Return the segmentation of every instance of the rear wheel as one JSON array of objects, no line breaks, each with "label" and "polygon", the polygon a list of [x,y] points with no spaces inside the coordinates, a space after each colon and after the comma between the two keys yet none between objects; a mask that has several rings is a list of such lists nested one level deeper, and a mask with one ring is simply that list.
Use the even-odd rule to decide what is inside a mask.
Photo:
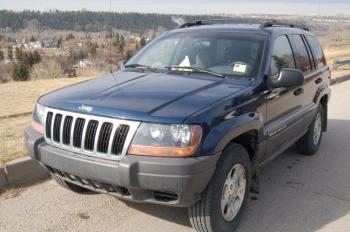
[{"label": "rear wheel", "polygon": [[61,186],[72,191],[76,193],[84,193],[89,191],[88,189],[78,186],[64,180],[58,176],[54,174],[51,174],[52,178],[53,179]]},{"label": "rear wheel", "polygon": [[317,152],[321,142],[322,138],[323,127],[324,119],[324,111],[322,105],[319,105],[318,108],[316,115],[309,129],[305,135],[298,141],[296,142],[296,146],[299,152],[306,155],[313,155]]},{"label": "rear wheel", "polygon": [[207,189],[204,193],[201,200],[189,209],[189,215],[192,226],[199,232],[231,232],[238,227],[242,212],[245,207],[248,199],[251,182],[251,172],[249,156],[245,148],[238,144],[231,144],[224,152],[218,163],[215,173]]}]

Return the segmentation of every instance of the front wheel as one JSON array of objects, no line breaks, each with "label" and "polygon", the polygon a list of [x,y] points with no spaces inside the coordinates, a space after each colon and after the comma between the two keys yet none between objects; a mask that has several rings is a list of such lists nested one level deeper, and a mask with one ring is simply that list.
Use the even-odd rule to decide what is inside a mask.
[{"label": "front wheel", "polygon": [[245,207],[248,199],[251,182],[251,166],[249,156],[244,147],[238,144],[231,144],[223,153],[219,161],[214,175],[202,197],[202,199],[189,209],[189,215],[192,226],[199,232],[231,232],[238,227],[242,212]]}]

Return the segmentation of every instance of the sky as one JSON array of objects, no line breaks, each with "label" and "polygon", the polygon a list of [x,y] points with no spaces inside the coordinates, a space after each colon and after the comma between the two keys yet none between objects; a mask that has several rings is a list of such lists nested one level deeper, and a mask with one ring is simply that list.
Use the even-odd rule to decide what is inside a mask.
[{"label": "sky", "polygon": [[320,13],[322,15],[332,15],[343,14],[350,15],[350,0],[190,0],[154,0],[150,1],[140,0],[29,0],[0,0],[0,9],[14,10],[18,11],[23,10],[37,10],[44,11],[56,9],[61,10],[81,10],[83,9],[95,11],[109,11],[111,2],[111,9],[115,12],[132,12],[155,13],[180,14],[281,14],[304,15],[315,15]]}]

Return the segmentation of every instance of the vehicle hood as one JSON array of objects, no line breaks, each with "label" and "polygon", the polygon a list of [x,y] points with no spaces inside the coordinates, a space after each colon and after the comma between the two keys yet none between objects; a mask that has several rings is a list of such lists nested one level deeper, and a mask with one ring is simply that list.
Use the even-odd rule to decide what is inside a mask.
[{"label": "vehicle hood", "polygon": [[[243,83],[236,81],[231,81],[209,76],[204,76],[193,74],[189,75],[179,74],[151,73],[128,72],[118,71],[118,72],[102,77],[79,83],[60,89],[45,95],[39,99],[39,103],[45,106],[63,110],[134,120],[157,122],[177,123],[181,123],[188,117],[201,109],[241,90],[247,87],[247,81]],[[92,110],[89,112],[81,111],[87,109]],[[81,107],[83,105],[89,107]]]}]

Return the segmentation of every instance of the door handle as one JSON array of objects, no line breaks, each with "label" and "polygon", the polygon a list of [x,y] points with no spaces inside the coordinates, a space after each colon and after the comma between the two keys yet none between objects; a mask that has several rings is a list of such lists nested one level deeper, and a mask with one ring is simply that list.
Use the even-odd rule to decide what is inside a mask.
[{"label": "door handle", "polygon": [[322,78],[319,78],[315,80],[315,82],[316,84],[320,84],[322,82]]},{"label": "door handle", "polygon": [[274,89],[271,91],[267,91],[268,95],[267,96],[267,100],[269,100],[274,99],[279,97],[284,93],[286,92],[286,88],[282,87]]},{"label": "door handle", "polygon": [[299,88],[295,90],[294,91],[294,95],[297,96],[303,93],[304,91],[304,89],[303,88]]}]

